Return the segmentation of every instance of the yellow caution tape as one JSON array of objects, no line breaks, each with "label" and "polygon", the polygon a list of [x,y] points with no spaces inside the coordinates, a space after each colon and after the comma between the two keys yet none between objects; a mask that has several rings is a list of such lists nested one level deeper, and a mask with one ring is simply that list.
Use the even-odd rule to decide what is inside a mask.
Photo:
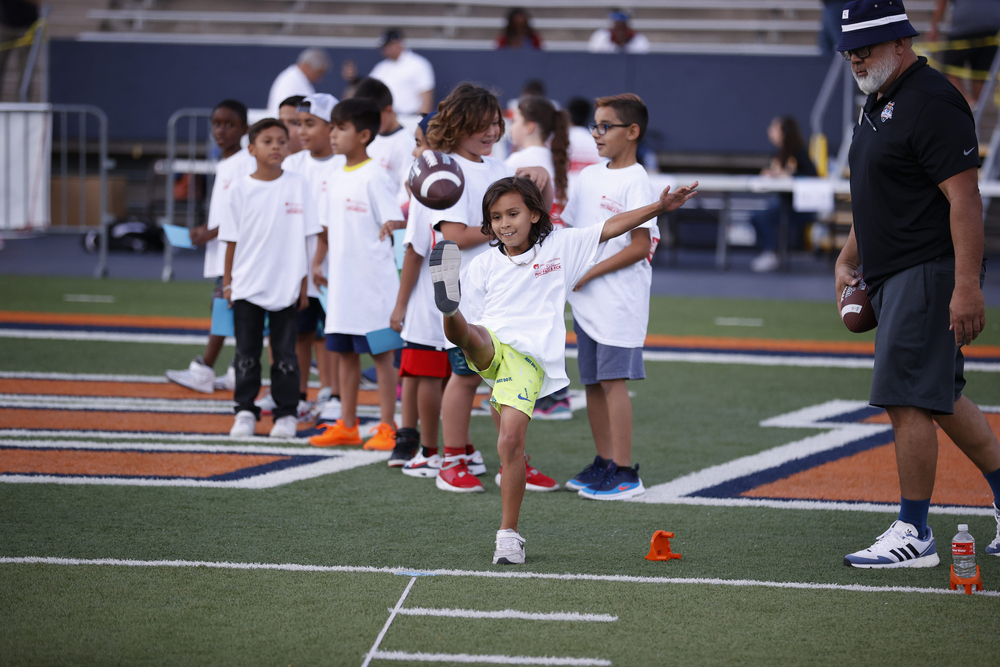
[{"label": "yellow caution tape", "polygon": [[45,18],[38,18],[28,29],[22,36],[15,40],[4,42],[0,42],[0,51],[11,50],[31,45],[34,41],[34,37],[37,29],[45,25]]},{"label": "yellow caution tape", "polygon": [[961,67],[945,64],[930,55],[939,52],[996,46],[1000,45],[1000,33],[993,36],[969,40],[969,39],[920,43],[913,46],[913,50],[919,55],[925,56],[931,66],[941,72],[961,79],[985,81],[989,78],[989,70],[973,70],[967,67]]}]

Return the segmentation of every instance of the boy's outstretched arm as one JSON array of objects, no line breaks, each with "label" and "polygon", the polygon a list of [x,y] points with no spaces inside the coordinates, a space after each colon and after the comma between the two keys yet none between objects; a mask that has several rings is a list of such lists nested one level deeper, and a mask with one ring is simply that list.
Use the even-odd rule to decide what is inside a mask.
[{"label": "boy's outstretched arm", "polygon": [[696,181],[687,186],[682,186],[672,192],[669,186],[663,190],[657,202],[640,208],[618,214],[612,217],[605,222],[601,236],[601,242],[607,241],[635,228],[643,223],[664,213],[678,209],[692,197],[697,194],[696,189],[699,182]]}]

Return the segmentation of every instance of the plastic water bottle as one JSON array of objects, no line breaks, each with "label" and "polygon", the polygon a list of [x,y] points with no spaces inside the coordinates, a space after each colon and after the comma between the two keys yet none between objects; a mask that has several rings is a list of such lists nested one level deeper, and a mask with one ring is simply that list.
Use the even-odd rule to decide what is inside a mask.
[{"label": "plastic water bottle", "polygon": [[952,544],[953,565],[955,575],[959,578],[966,579],[973,578],[976,574],[975,551],[975,540],[968,531],[968,524],[958,524],[958,533],[953,537]]}]

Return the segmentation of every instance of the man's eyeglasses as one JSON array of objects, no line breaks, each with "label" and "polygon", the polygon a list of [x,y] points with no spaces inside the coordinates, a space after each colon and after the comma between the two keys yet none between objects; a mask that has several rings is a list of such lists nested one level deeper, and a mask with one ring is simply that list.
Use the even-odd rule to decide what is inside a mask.
[{"label": "man's eyeglasses", "polygon": [[871,45],[840,52],[842,56],[847,62],[851,60],[852,55],[857,56],[858,58],[863,60],[871,55]]},{"label": "man's eyeglasses", "polygon": [[598,136],[604,136],[607,132],[609,128],[616,127],[630,127],[631,124],[614,124],[602,123],[598,124],[592,123],[587,126],[591,133],[596,132]]}]

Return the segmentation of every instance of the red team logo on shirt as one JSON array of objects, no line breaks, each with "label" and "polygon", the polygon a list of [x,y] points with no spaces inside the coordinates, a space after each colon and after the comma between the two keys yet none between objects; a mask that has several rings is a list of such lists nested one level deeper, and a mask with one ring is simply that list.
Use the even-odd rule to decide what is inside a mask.
[{"label": "red team logo on shirt", "polygon": [[302,214],[303,211],[301,203],[291,202],[285,202],[286,210],[286,214]]},{"label": "red team logo on shirt", "polygon": [[602,195],[600,207],[613,213],[614,214],[622,213],[625,209],[623,205]]},{"label": "red team logo on shirt", "polygon": [[348,198],[346,201],[346,210],[363,214],[367,214],[369,209],[366,202],[356,200]]},{"label": "red team logo on shirt", "polygon": [[561,269],[561,258],[554,258],[553,260],[540,264],[534,264],[533,268],[535,271],[535,276],[536,278]]}]

